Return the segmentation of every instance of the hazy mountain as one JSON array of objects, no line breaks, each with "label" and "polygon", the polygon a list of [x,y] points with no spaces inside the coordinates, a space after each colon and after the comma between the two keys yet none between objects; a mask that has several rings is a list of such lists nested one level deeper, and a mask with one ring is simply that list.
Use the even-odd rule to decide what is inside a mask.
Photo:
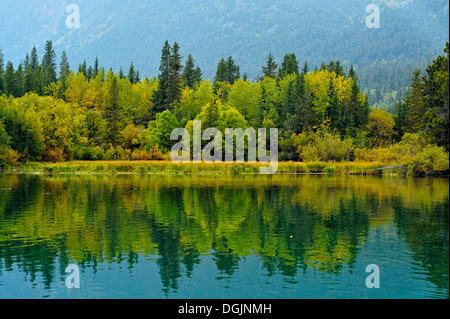
[{"label": "hazy mountain", "polygon": [[[443,50],[445,41],[448,41],[449,0],[376,1],[372,0],[204,0],[154,0],[150,1],[118,0],[97,1],[81,0],[54,0],[50,1],[34,0],[23,1],[0,0],[0,45],[5,55],[5,60],[12,60],[15,66],[36,45],[41,57],[45,40],[52,39],[58,56],[65,49],[73,69],[85,59],[92,65],[97,55],[102,66],[111,67],[117,71],[120,65],[126,72],[132,60],[141,73],[141,77],[157,75],[162,45],[166,39],[180,44],[184,58],[191,53],[206,77],[213,78],[218,61],[231,55],[249,77],[255,77],[261,74],[261,68],[271,51],[279,66],[284,54],[294,52],[301,64],[306,60],[311,67],[320,66],[321,61],[340,60],[346,68],[351,63],[361,70],[388,63],[404,63],[411,66],[424,65]],[[380,6],[380,29],[368,29],[365,24],[366,6],[373,2]],[[66,28],[66,5],[76,3],[80,9],[81,24],[79,29]],[[369,76],[362,74],[363,80]]]}]

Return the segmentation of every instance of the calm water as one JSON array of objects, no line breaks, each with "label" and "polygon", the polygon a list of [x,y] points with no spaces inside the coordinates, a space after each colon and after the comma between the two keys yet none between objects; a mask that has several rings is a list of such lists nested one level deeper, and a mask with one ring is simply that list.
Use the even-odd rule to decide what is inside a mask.
[{"label": "calm water", "polygon": [[[449,180],[382,177],[285,175],[280,176],[209,177],[187,176],[90,175],[52,176],[0,174],[0,298],[449,298]],[[65,284],[67,264],[77,264],[80,268],[80,289],[68,289]],[[367,264],[378,264],[380,272],[380,289],[368,289],[365,284]]]}]

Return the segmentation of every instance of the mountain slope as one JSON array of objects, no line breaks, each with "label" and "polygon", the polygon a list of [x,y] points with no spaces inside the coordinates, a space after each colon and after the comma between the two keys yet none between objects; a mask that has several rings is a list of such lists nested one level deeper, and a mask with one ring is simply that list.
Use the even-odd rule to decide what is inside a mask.
[{"label": "mountain slope", "polygon": [[[301,64],[305,60],[313,67],[324,61],[340,60],[347,69],[353,63],[359,72],[363,86],[374,88],[370,83],[371,74],[364,73],[384,65],[388,67],[406,65],[412,68],[425,65],[441,52],[448,38],[449,0],[374,1],[380,5],[381,28],[369,29],[365,26],[366,8],[374,0],[279,0],[225,0],[119,1],[115,0],[97,1],[80,0],[76,2],[80,9],[81,25],[80,29],[68,29],[65,25],[66,14],[65,7],[73,1],[60,0],[48,1],[31,0],[27,1],[3,0],[0,4],[0,44],[6,59],[18,63],[33,46],[37,46],[41,56],[45,39],[53,40],[58,56],[65,49],[73,69],[86,58],[91,65],[97,55],[101,64],[117,71],[120,65],[126,71],[132,60],[143,76],[157,76],[161,49],[165,40],[179,43],[184,57],[191,53],[207,78],[213,78],[217,64],[221,57],[232,56],[241,67],[241,73],[246,72],[249,77],[254,78],[260,74],[270,51],[280,66],[284,54],[294,52]],[[408,68],[401,81],[395,85],[407,85],[411,74]]]}]

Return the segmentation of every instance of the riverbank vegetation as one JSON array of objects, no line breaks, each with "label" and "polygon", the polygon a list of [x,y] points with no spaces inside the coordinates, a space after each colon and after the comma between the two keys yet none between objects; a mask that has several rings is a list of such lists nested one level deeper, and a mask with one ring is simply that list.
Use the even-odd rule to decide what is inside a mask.
[{"label": "riverbank vegetation", "polygon": [[[449,47],[447,42],[444,56],[440,56],[428,67],[424,76],[414,71],[411,87],[404,101],[399,101],[394,115],[384,110],[370,108],[368,98],[360,90],[353,66],[345,73],[339,62],[332,61],[310,70],[306,62],[300,67],[295,54],[286,54],[279,67],[270,54],[258,81],[251,82],[231,57],[220,59],[214,81],[203,79],[201,71],[190,54],[183,66],[179,45],[165,43],[162,50],[160,72],[157,78],[140,78],[139,71],[131,64],[126,77],[121,68],[117,74],[111,69],[105,71],[95,59],[94,67],[81,64],[76,72],[71,70],[65,53],[62,54],[58,76],[55,55],[51,41],[47,41],[41,64],[35,48],[15,70],[10,61],[6,65],[0,50],[0,161],[0,165],[9,170],[28,171],[32,166],[38,171],[63,170],[111,172],[118,171],[171,171],[189,173],[200,171],[234,172],[240,170],[248,173],[256,171],[260,164],[175,165],[169,162],[169,150],[175,142],[170,140],[170,131],[181,126],[191,130],[193,120],[202,119],[202,127],[231,128],[279,128],[279,158],[282,162],[278,172],[315,172],[368,173],[380,168],[393,166],[401,172],[416,175],[426,175],[449,170],[448,100],[449,74],[448,68]],[[136,164],[132,161],[163,161]]]}]

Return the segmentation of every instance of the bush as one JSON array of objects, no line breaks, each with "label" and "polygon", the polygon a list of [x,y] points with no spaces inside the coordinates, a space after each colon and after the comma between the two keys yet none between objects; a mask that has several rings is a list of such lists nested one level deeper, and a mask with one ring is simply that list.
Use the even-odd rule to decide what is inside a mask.
[{"label": "bush", "polygon": [[304,146],[300,144],[298,151],[302,160],[310,162],[313,161],[350,161],[354,159],[354,153],[353,140],[350,138],[341,139],[339,133],[332,133],[326,130],[324,131],[319,131],[312,134],[312,139]]},{"label": "bush", "polygon": [[8,147],[0,146],[0,166],[14,165],[18,165],[19,163],[19,154],[14,150]]},{"label": "bush", "polygon": [[430,143],[429,139],[422,133],[409,133],[404,135],[400,142],[384,148],[375,148],[371,150],[365,149],[357,149],[355,153],[357,161],[380,162],[389,165],[407,164],[409,168],[409,172],[415,175],[427,175],[437,171],[445,171],[449,169],[449,155],[443,147],[439,147]]},{"label": "bush", "polygon": [[160,150],[159,150],[157,145],[149,149],[149,151],[143,150],[134,150],[132,154],[131,155],[131,160],[164,160],[166,159]]}]

